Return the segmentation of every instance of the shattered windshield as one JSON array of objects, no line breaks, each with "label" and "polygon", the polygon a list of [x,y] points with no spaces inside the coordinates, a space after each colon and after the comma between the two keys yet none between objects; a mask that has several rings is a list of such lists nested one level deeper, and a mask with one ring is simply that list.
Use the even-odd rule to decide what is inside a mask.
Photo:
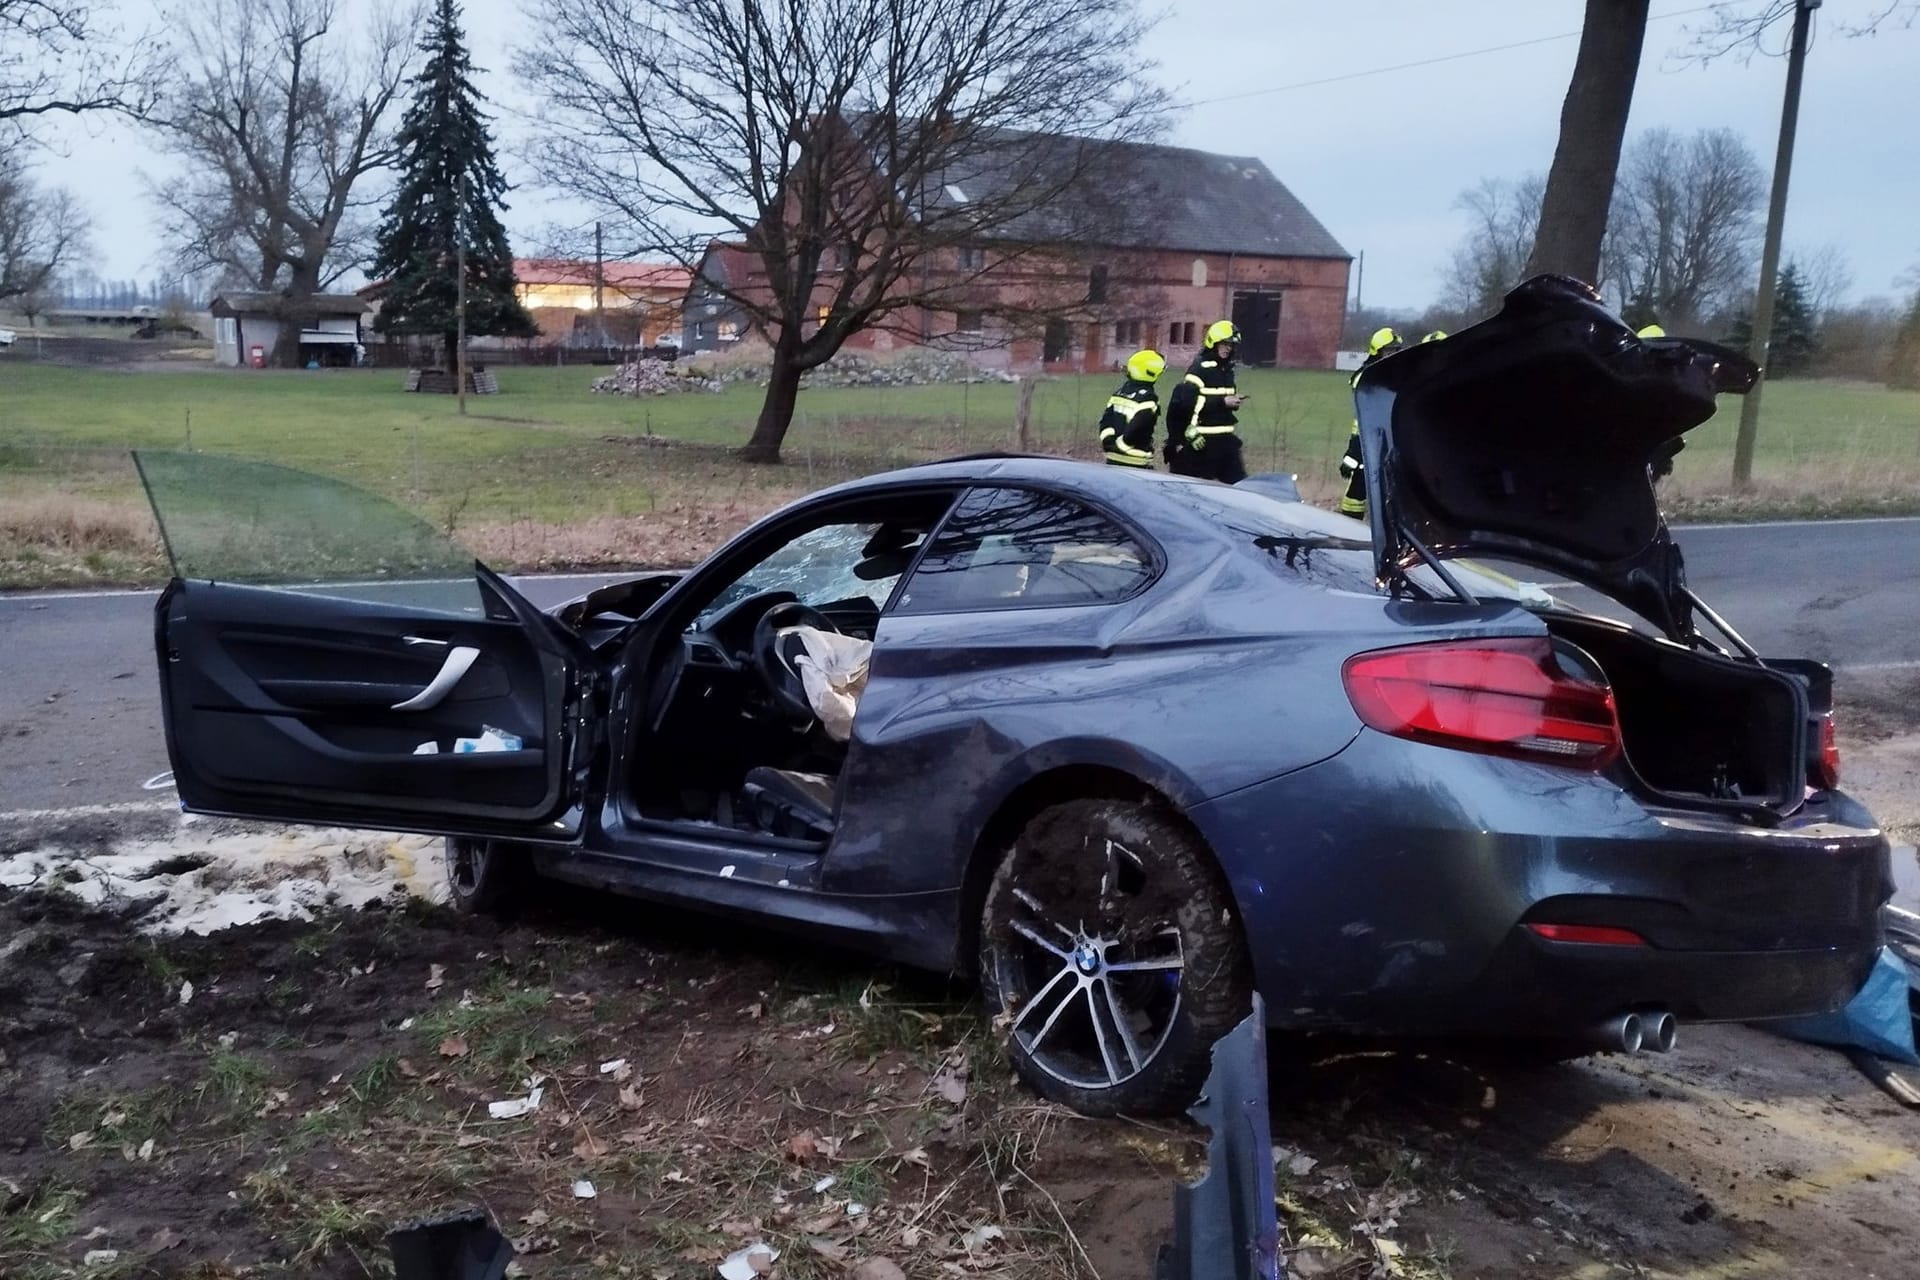
[{"label": "shattered windshield", "polygon": [[728,586],[690,623],[688,631],[703,631],[732,606],[756,594],[777,590],[791,591],[801,603],[817,607],[865,595],[878,607],[885,605],[899,573],[864,580],[855,571],[863,562],[863,550],[881,527],[881,522],[825,525],[801,535],[777,549]]},{"label": "shattered windshield", "polygon": [[213,454],[140,450],[133,456],[156,517],[175,577],[251,585],[462,612],[481,608],[472,555],[425,521],[396,504],[339,481],[272,464]]}]

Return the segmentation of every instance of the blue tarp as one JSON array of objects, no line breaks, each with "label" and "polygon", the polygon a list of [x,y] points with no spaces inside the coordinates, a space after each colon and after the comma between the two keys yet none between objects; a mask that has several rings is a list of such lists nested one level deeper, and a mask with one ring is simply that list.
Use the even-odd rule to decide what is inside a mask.
[{"label": "blue tarp", "polygon": [[1920,1065],[1920,1053],[1916,1052],[1912,987],[1906,962],[1890,948],[1885,948],[1863,987],[1850,1003],[1833,1013],[1794,1019],[1771,1020],[1761,1025],[1768,1030],[1793,1039],[1837,1047],[1863,1049],[1879,1057],[1912,1065]]}]

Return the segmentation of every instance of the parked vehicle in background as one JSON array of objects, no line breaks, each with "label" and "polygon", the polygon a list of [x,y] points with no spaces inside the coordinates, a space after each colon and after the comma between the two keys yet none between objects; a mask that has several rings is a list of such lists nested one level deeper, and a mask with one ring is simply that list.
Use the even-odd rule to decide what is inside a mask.
[{"label": "parked vehicle in background", "polygon": [[9,347],[15,344],[17,337],[16,332],[10,329],[0,328],[0,347]]},{"label": "parked vehicle in background", "polygon": [[[764,519],[689,573],[637,576],[545,613],[412,516],[326,480],[200,454],[140,454],[177,574],[157,605],[156,638],[170,753],[183,805],[200,813],[446,833],[453,900],[464,911],[509,909],[535,875],[696,907],[977,977],[1018,1071],[1044,1094],[1091,1112],[1178,1110],[1205,1079],[1210,1044],[1243,1017],[1257,988],[1280,1029],[1521,1037],[1552,1053],[1671,1047],[1675,1020],[1751,1020],[1831,1009],[1848,999],[1874,963],[1890,880],[1886,837],[1839,784],[1828,671],[1814,662],[1761,660],[1730,635],[1711,641],[1653,497],[1647,463],[1756,373],[1739,355],[1701,343],[1642,340],[1568,281],[1524,285],[1493,320],[1381,361],[1359,384],[1371,528],[1296,501],[1286,483],[1257,477],[1238,488],[1052,459],[985,457],[921,466],[824,490]],[[1632,615],[1602,618],[1474,570],[1461,556],[1516,559],[1592,585]],[[837,697],[858,698],[849,729],[822,716],[823,668],[852,651]]]}]

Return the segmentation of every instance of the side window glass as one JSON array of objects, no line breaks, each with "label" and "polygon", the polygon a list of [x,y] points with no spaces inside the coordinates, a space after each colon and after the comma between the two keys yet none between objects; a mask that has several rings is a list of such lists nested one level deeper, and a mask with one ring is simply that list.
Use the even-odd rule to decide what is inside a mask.
[{"label": "side window glass", "polygon": [[907,583],[896,612],[929,613],[1101,603],[1127,598],[1153,575],[1152,560],[1133,537],[1106,516],[1072,499],[1022,489],[974,489],[964,498]]}]

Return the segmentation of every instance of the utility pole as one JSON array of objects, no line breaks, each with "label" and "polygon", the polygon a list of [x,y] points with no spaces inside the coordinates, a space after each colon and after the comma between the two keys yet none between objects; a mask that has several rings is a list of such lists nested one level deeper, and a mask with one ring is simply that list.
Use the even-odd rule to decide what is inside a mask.
[{"label": "utility pole", "polygon": [[1762,366],[1763,374],[1744,398],[1735,446],[1733,480],[1736,490],[1750,487],[1766,366],[1769,359],[1778,271],[1803,76],[1812,12],[1823,0],[1796,0],[1782,113],[1748,356]]},{"label": "utility pole", "polygon": [[1363,309],[1364,263],[1364,248],[1357,255],[1353,309],[1356,314]]},{"label": "utility pole", "polygon": [[595,259],[592,295],[596,342],[603,347],[609,343],[604,323],[603,292],[604,288],[604,266],[602,224],[596,220],[595,229]]},{"label": "utility pole", "polygon": [[457,411],[460,416],[466,416],[467,364],[466,353],[466,283],[465,276],[466,254],[461,224],[465,210],[466,179],[463,174],[457,186],[457,203],[455,215],[456,263],[456,321],[457,327],[456,354],[456,381]]}]

